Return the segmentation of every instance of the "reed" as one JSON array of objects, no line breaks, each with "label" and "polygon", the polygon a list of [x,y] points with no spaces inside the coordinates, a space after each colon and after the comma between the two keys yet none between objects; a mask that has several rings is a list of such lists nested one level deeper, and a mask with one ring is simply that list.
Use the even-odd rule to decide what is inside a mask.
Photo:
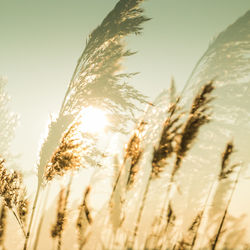
[{"label": "reed", "polygon": [[138,127],[135,131],[133,135],[130,139],[128,143],[125,147],[125,151],[124,162],[126,162],[129,158],[131,161],[127,183],[127,189],[131,188],[135,181],[136,175],[138,171],[138,163],[142,155],[143,150],[140,145],[141,144],[143,131],[146,124],[144,121],[141,121]]},{"label": "reed", "polygon": [[28,201],[26,197],[26,192],[22,182],[22,175],[19,173],[15,171],[14,172],[10,172],[5,168],[4,164],[5,160],[1,160],[0,163],[0,178],[1,182],[0,191],[0,195],[3,199],[3,204],[11,210],[17,221],[24,235],[26,236],[25,228],[25,224],[26,218],[28,211]]},{"label": "reed", "polygon": [[218,179],[220,182],[224,179],[227,179],[234,172],[236,167],[240,168],[239,169],[236,176],[234,181],[233,186],[230,191],[230,194],[228,199],[226,205],[224,212],[219,224],[218,229],[214,237],[211,241],[211,248],[212,250],[216,249],[216,247],[219,241],[220,237],[222,233],[223,226],[225,222],[228,211],[230,205],[239,180],[240,175],[242,166],[238,163],[234,164],[230,164],[230,158],[232,154],[234,151],[234,146],[232,142],[229,142],[226,147],[225,151],[222,155],[221,169],[219,174]]},{"label": "reed", "polygon": [[52,180],[56,176],[61,176],[65,175],[66,172],[71,171],[78,169],[82,166],[82,155],[81,151],[83,151],[83,143],[80,136],[79,135],[79,129],[78,127],[79,123],[73,123],[75,124],[71,125],[62,138],[59,146],[54,153],[49,163],[47,164],[44,178],[48,181]]},{"label": "reed", "polygon": [[6,228],[7,216],[7,210],[5,205],[3,204],[2,203],[0,214],[0,247],[1,245],[4,249],[4,241]]},{"label": "reed", "polygon": [[73,179],[73,174],[72,174],[66,189],[62,188],[59,194],[58,204],[57,209],[57,216],[56,223],[52,226],[51,233],[52,238],[57,239],[57,250],[60,250],[62,245],[62,235],[65,228],[67,215],[67,208],[69,196]]},{"label": "reed", "polygon": [[196,138],[198,134],[200,127],[209,122],[209,114],[206,113],[209,108],[208,104],[214,99],[210,95],[213,90],[214,90],[213,81],[209,81],[211,82],[206,83],[202,88],[197,94],[193,100],[191,108],[188,115],[188,119],[186,121],[183,125],[177,142],[176,151],[176,161],[171,176],[171,182],[174,182],[174,177],[179,169],[181,165],[183,159],[187,153],[190,149],[193,142]]},{"label": "reed", "polygon": [[84,193],[83,200],[82,204],[79,207],[79,212],[76,225],[77,226],[78,234],[78,239],[79,249],[82,249],[83,245],[84,247],[85,239],[85,234],[87,229],[91,224],[93,220],[92,218],[90,209],[88,203],[88,198],[92,187],[88,186],[85,191]]},{"label": "reed", "polygon": [[[13,220],[7,216],[10,210],[23,234],[24,250],[39,248],[39,237],[44,237],[42,230],[45,226],[43,222],[51,214],[51,208],[45,211],[48,199],[40,200],[43,187],[49,196],[54,191],[48,188],[48,183],[55,184],[66,175],[70,175],[67,185],[62,186],[57,198],[56,215],[50,229],[50,241],[55,243],[58,250],[72,246],[80,250],[89,249],[143,249],[154,250],[172,249],[179,250],[207,248],[214,250],[222,246],[223,233],[229,230],[227,222],[234,218],[234,225],[245,225],[241,217],[237,218],[230,216],[230,207],[242,173],[243,165],[230,163],[236,147],[232,141],[228,142],[219,160],[210,172],[215,177],[204,201],[200,198],[198,207],[192,207],[195,211],[192,222],[185,223],[184,217],[189,215],[182,207],[187,199],[185,191],[198,186],[197,183],[180,183],[183,178],[184,168],[186,161],[190,163],[190,170],[195,177],[199,177],[203,174],[202,170],[197,171],[196,158],[192,158],[193,149],[198,154],[206,149],[199,139],[199,132],[204,128],[205,134],[215,134],[207,124],[211,121],[211,114],[223,106],[217,98],[211,110],[212,95],[215,88],[220,94],[222,83],[218,81],[218,90],[215,86],[214,76],[201,77],[206,70],[206,64],[224,53],[233,41],[228,39],[227,32],[241,34],[238,48],[235,44],[232,55],[237,54],[239,63],[244,62],[241,51],[249,51],[249,12],[215,40],[198,64],[203,62],[201,74],[192,73],[190,80],[198,75],[202,80],[202,85],[194,96],[185,96],[185,92],[177,97],[174,79],[172,79],[168,97],[163,104],[147,102],[147,98],[128,83],[129,79],[137,73],[123,73],[122,68],[122,60],[135,53],[126,48],[125,37],[132,34],[139,35],[142,31],[142,25],[150,19],[145,17],[141,8],[142,0],[120,0],[95,30],[89,36],[84,49],[77,63],[56,119],[51,121],[47,138],[41,147],[38,163],[38,184],[31,212],[28,208],[29,204],[21,173],[8,169],[4,160],[0,159],[0,194],[1,198],[0,221],[0,248],[6,249],[9,230],[8,226]],[[110,136],[119,134],[126,135],[129,131],[129,123],[137,124],[126,144],[121,149],[124,155],[118,156],[111,152],[104,158],[105,153],[98,147],[103,134],[94,135],[81,129],[81,112],[88,107],[101,107],[106,113],[110,121],[106,131]],[[218,191],[223,198],[223,209],[218,212],[219,221],[209,218],[205,220],[209,206],[215,204]],[[209,243],[204,246],[200,235],[202,222],[207,229],[215,229]],[[15,115],[11,123],[7,114],[6,120],[0,119],[1,134],[7,127],[14,127]],[[0,111],[6,112],[5,99],[0,81]],[[90,181],[85,184],[81,178],[76,186],[75,174],[86,174]],[[10,141],[0,140],[0,153],[3,157],[8,156],[2,141],[8,146]],[[241,249],[248,244],[242,236],[233,246]],[[144,104],[149,105],[141,120],[137,119],[137,112],[141,112]],[[102,178],[94,180],[92,173],[93,167],[102,174]],[[72,239],[69,244],[65,236],[69,225],[73,226],[69,232]],[[242,76],[246,76],[248,67],[243,67]],[[41,209],[37,211],[37,203],[42,200]],[[202,188],[207,191],[207,183],[202,183]],[[223,194],[218,187],[228,188]],[[191,103],[190,109],[185,110],[186,103]],[[103,189],[103,197],[99,197],[99,189]],[[175,192],[174,186],[185,192]],[[146,230],[142,230],[144,225],[151,225]],[[242,25],[244,32],[236,29]],[[233,227],[232,232],[242,232]],[[224,185],[225,181],[231,182],[229,186]],[[209,168],[210,161],[203,166]],[[78,191],[86,187],[83,194]],[[218,175],[214,173],[215,166],[218,171]],[[222,150],[213,153],[220,155]],[[100,200],[104,203],[97,207]],[[36,237],[32,244],[32,235]],[[207,230],[208,239],[211,231]],[[213,68],[222,66],[214,64]],[[74,197],[72,204],[68,201]],[[196,142],[198,147],[192,148]],[[6,132],[10,139],[11,133]],[[245,152],[239,155],[244,156]]]},{"label": "reed", "polygon": [[79,114],[83,107],[96,106],[101,106],[110,113],[111,117],[114,121],[120,121],[120,127],[111,123],[111,130],[118,132],[125,132],[128,117],[134,119],[134,112],[139,110],[137,106],[133,102],[145,103],[145,96],[138,91],[123,80],[128,79],[135,74],[120,72],[122,59],[135,53],[126,49],[123,40],[125,36],[132,34],[140,34],[142,30],[142,24],[150,19],[143,16],[143,10],[140,8],[141,0],[120,0],[99,26],[89,35],[85,48],[78,61],[62,103],[57,119],[50,122],[48,135],[41,147],[38,168],[38,184],[28,228],[27,237],[24,246],[24,250],[27,248],[30,232],[39,195],[46,167],[59,144],[62,137],[66,130]]},{"label": "reed", "polygon": [[160,141],[158,147],[154,148],[153,156],[151,164],[151,171],[148,180],[147,180],[141,203],[139,207],[139,210],[133,233],[132,239],[130,243],[132,246],[135,244],[135,240],[137,236],[142,215],[146,202],[151,182],[155,179],[160,177],[160,172],[162,172],[165,165],[165,160],[172,155],[174,151],[173,148],[174,139],[177,132],[181,125],[177,125],[181,115],[175,113],[178,108],[179,98],[178,98],[175,103],[171,103],[168,109],[167,113],[167,117],[163,125],[162,132],[160,136]]}]

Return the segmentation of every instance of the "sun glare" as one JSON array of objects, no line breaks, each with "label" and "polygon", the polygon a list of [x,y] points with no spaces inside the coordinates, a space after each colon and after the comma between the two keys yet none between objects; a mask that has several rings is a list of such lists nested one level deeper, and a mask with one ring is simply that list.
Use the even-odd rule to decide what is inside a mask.
[{"label": "sun glare", "polygon": [[105,128],[108,123],[108,121],[104,111],[101,110],[93,107],[86,107],[88,108],[84,108],[81,112],[81,123],[80,128],[82,132],[95,133],[101,132]]}]

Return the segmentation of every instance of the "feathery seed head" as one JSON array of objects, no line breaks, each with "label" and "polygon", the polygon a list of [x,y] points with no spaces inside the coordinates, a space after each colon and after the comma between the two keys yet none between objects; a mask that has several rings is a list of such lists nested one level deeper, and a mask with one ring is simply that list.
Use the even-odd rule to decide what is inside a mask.
[{"label": "feathery seed head", "polygon": [[64,207],[65,203],[65,189],[62,188],[59,195],[57,211],[57,218],[56,223],[52,226],[51,233],[51,237],[53,238],[60,237],[61,233],[62,233],[65,222],[65,211]]},{"label": "feathery seed head", "polygon": [[26,218],[28,207],[28,201],[26,198],[26,191],[23,185],[22,177],[21,173],[19,173],[15,171],[12,172],[7,170],[4,165],[4,160],[0,160],[0,178],[1,182],[0,191],[0,196],[2,196],[4,204],[10,209],[16,208],[15,209],[17,210],[19,218],[20,219],[22,223],[24,223]]},{"label": "feathery seed head", "polygon": [[218,177],[219,179],[220,180],[228,178],[230,174],[235,170],[233,169],[239,166],[239,164],[234,164],[230,166],[229,165],[230,156],[231,156],[234,151],[234,147],[233,142],[229,142],[226,146],[225,150],[222,154],[222,156],[221,169]]},{"label": "feathery seed head", "polygon": [[138,171],[137,163],[138,163],[141,157],[142,153],[142,149],[140,148],[140,144],[142,139],[144,128],[145,130],[145,124],[147,124],[143,121],[141,121],[138,127],[135,131],[133,135],[128,143],[125,147],[126,150],[124,159],[125,161],[130,158],[131,160],[131,164],[130,168],[129,173],[127,184],[127,188],[130,188],[133,184],[134,183],[136,174]]},{"label": "feathery seed head", "polygon": [[84,225],[86,221],[90,224],[92,223],[92,219],[90,210],[88,204],[88,200],[91,189],[91,188],[92,187],[88,186],[85,191],[84,194],[83,201],[81,205],[79,207],[79,215],[77,221],[77,226],[79,230],[83,229]]},{"label": "feathery seed head", "polygon": [[179,107],[178,106],[179,98],[178,98],[175,103],[171,103],[168,109],[168,114],[167,118],[164,123],[159,145],[156,149],[155,147],[154,150],[152,164],[152,169],[151,174],[152,178],[159,177],[159,175],[163,170],[163,169],[166,164],[166,159],[171,156],[174,151],[174,145],[173,147],[174,140],[177,134],[180,127],[178,123],[181,116],[180,114],[176,114],[177,111]]},{"label": "feathery seed head", "polygon": [[209,107],[207,105],[213,98],[209,97],[214,88],[212,80],[203,86],[203,87],[198,93],[194,99],[192,105],[187,121],[183,125],[183,127],[178,139],[176,140],[177,144],[176,149],[177,159],[173,170],[171,179],[173,180],[175,174],[180,167],[183,158],[189,150],[193,141],[194,141],[198,134],[200,127],[210,121],[209,116],[206,112]]},{"label": "feathery seed head", "polygon": [[79,123],[77,122],[72,125],[64,135],[61,140],[61,142],[59,146],[52,156],[51,161],[47,164],[45,172],[45,179],[48,181],[52,180],[56,175],[62,176],[69,170],[78,169],[81,165],[81,158],[82,142],[79,138],[79,134],[78,127]]}]

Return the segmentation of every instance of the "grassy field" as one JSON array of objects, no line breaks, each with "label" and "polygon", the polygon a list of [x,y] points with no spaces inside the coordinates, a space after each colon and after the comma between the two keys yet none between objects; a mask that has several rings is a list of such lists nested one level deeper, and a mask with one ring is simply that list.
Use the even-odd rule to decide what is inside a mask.
[{"label": "grassy field", "polygon": [[[2,249],[106,249],[110,250],[131,249],[250,249],[249,234],[247,219],[249,215],[233,208],[240,204],[250,204],[246,185],[250,162],[249,151],[250,128],[249,124],[250,96],[249,80],[250,22],[250,12],[248,12],[215,38],[196,65],[184,89],[178,93],[173,78],[168,90],[161,93],[152,103],[128,82],[136,73],[123,73],[122,68],[123,59],[134,54],[126,48],[124,38],[130,34],[140,35],[144,22],[149,21],[140,5],[142,0],[120,0],[99,26],[88,37],[85,48],[78,61],[57,116],[51,120],[48,129],[48,134],[41,146],[37,167],[37,185],[33,188],[35,197],[27,197],[24,174],[10,168],[8,148],[13,137],[17,117],[8,110],[8,98],[3,80],[0,86],[1,131],[0,152],[0,193],[1,199],[0,222],[0,245]],[[245,206],[244,211],[250,210]]]}]

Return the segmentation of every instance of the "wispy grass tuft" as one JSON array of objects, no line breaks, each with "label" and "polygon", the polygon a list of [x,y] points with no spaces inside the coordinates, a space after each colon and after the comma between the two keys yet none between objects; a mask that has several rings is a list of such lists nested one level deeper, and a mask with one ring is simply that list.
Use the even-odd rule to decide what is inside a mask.
[{"label": "wispy grass tuft", "polygon": [[137,165],[141,157],[143,150],[140,146],[142,138],[142,134],[145,126],[145,122],[143,120],[136,129],[133,135],[130,139],[128,143],[125,147],[125,152],[124,161],[125,163],[127,159],[131,159],[131,165],[129,171],[127,183],[127,188],[131,188],[135,181],[135,177],[138,171],[138,165]]},{"label": "wispy grass tuft", "polygon": [[91,224],[93,220],[92,218],[90,209],[88,203],[89,195],[92,187],[88,186],[85,191],[84,193],[83,200],[82,204],[79,207],[79,212],[76,225],[77,226],[78,234],[78,239],[79,249],[81,249],[85,241],[85,234],[87,230],[87,229]]},{"label": "wispy grass tuft", "polygon": [[210,81],[202,87],[201,91],[196,95],[193,101],[187,120],[184,124],[181,130],[179,137],[177,141],[176,155],[176,160],[175,165],[172,172],[171,181],[173,181],[176,173],[179,169],[183,159],[190,148],[192,143],[196,138],[198,134],[200,127],[210,121],[209,116],[206,112],[209,108],[208,104],[214,99],[210,95],[213,90],[214,90],[213,81]]},{"label": "wispy grass tuft", "polygon": [[5,168],[4,164],[4,160],[0,160],[0,178],[1,182],[0,191],[0,195],[3,199],[3,205],[4,205],[10,209],[14,215],[24,234],[26,237],[25,226],[26,217],[28,213],[28,201],[26,197],[26,191],[23,185],[22,175],[16,171],[10,172]]},{"label": "wispy grass tuft", "polygon": [[[177,97],[173,78],[166,101],[165,92],[157,98],[155,104],[146,101],[146,97],[127,82],[137,73],[123,73],[122,60],[135,53],[126,48],[125,37],[132,34],[139,35],[142,31],[142,25],[150,19],[144,16],[141,6],[142,0],[120,0],[99,26],[88,37],[85,48],[81,54],[57,116],[50,124],[48,134],[40,150],[38,166],[38,181],[37,190],[26,230],[26,223],[28,215],[28,204],[22,176],[19,172],[8,170],[4,160],[0,160],[0,194],[1,198],[0,221],[0,247],[5,250],[8,233],[7,213],[10,208],[24,235],[24,250],[38,248],[39,237],[43,237],[43,219],[49,217],[45,211],[46,202],[40,196],[44,187],[50,196],[53,189],[47,190],[48,183],[56,185],[65,178],[59,178],[71,172],[68,186],[62,186],[58,196],[56,215],[49,231],[51,237],[45,238],[55,244],[58,250],[65,248],[117,250],[115,249],[161,249],[189,249],[230,247],[227,241],[233,233],[238,234],[233,246],[243,248],[245,243],[240,236],[242,231],[241,227],[230,229],[229,225],[242,225],[242,217],[237,218],[230,215],[229,210],[240,176],[242,166],[238,164],[231,164],[231,156],[235,151],[233,141],[228,142],[219,162],[208,161],[205,166],[200,166],[204,159],[198,159],[202,150],[206,149],[198,139],[200,130],[204,127],[205,135],[214,134],[210,126],[203,126],[210,122],[212,113],[217,109],[211,109],[212,94],[215,88],[213,79],[202,86],[196,95]],[[239,62],[243,61],[242,50],[249,52],[249,30],[250,11],[245,16],[229,28],[230,33],[242,34],[239,42],[227,37],[227,31],[219,36],[207,52],[208,62],[217,56],[218,49],[222,45],[221,55],[230,48],[230,41],[240,46],[233,45]],[[110,123],[103,132],[95,135],[82,130],[80,117],[85,108],[90,107],[101,108],[105,112]],[[124,150],[124,155],[119,157],[111,152],[104,160],[105,150],[101,151],[102,138],[109,140],[116,133],[127,135],[131,124],[138,124],[125,147],[121,146],[120,151]],[[208,173],[211,164],[218,166],[218,174],[214,179],[204,204],[200,191],[199,198],[194,203],[193,190],[204,187],[207,191],[206,183],[192,182],[202,176],[204,168]],[[7,100],[0,81],[0,111],[3,111],[0,126],[7,136],[12,137],[4,128],[13,127],[5,105]],[[222,205],[216,215],[210,213],[206,219],[208,208],[216,204],[218,196]],[[9,141],[4,138],[0,143],[0,154],[5,157]],[[140,123],[136,116],[143,109],[139,105],[147,103],[149,107]],[[213,239],[208,243],[202,244],[201,224],[205,227],[206,238]],[[102,173],[94,181],[92,169],[96,166],[103,166],[94,173]],[[83,179],[78,178],[78,184],[73,178],[76,173],[85,175]],[[248,66],[241,70],[243,77],[248,72]],[[185,218],[191,215],[194,221],[186,223]],[[185,105],[192,100],[190,109],[185,111]],[[36,237],[33,244],[29,240],[33,233]],[[245,31],[238,31],[241,21]],[[202,145],[191,150],[195,142]],[[38,201],[42,203],[40,210],[36,210]],[[69,243],[66,232],[73,236]],[[206,62],[200,67],[206,72]],[[73,225],[70,230],[66,231],[67,224]],[[83,194],[77,192],[87,186]],[[183,192],[175,192],[176,185]],[[185,205],[190,197],[192,205]],[[37,229],[37,218],[41,218]],[[214,64],[213,69],[222,66]],[[184,172],[184,163],[188,170]],[[219,187],[225,188],[223,193]],[[111,166],[114,159],[114,168]],[[210,206],[211,195],[213,200]],[[70,198],[74,199],[71,205]],[[215,184],[217,188],[213,193]]]},{"label": "wispy grass tuft", "polygon": [[53,179],[56,175],[62,176],[68,171],[72,171],[78,169],[82,166],[82,157],[81,151],[83,151],[81,136],[79,139],[79,129],[78,127],[79,123],[74,123],[74,124],[70,126],[68,130],[64,135],[59,146],[52,156],[51,160],[46,167],[45,175],[45,179],[48,181]]}]

